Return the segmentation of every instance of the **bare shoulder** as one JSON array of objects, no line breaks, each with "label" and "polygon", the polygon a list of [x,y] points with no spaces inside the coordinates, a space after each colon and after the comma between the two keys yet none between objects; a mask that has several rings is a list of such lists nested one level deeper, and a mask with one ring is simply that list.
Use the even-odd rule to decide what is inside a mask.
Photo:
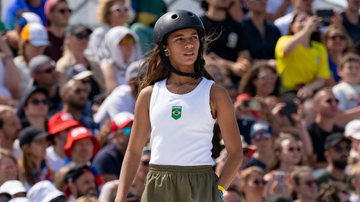
[{"label": "bare shoulder", "polygon": [[212,100],[215,99],[225,98],[229,97],[227,90],[222,86],[215,83],[212,87],[211,90],[211,96]]},{"label": "bare shoulder", "polygon": [[150,99],[153,89],[153,88],[152,84],[151,86],[148,86],[141,90],[138,97],[140,100],[140,98],[143,99]]}]

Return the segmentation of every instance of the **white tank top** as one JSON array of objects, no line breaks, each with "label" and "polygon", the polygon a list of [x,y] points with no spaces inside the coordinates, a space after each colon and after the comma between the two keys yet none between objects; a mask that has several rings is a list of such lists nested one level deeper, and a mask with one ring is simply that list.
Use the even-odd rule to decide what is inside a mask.
[{"label": "white tank top", "polygon": [[214,82],[203,77],[200,83],[191,92],[184,94],[175,94],[169,91],[166,86],[166,79],[155,83],[153,89],[150,102],[150,120],[152,129],[150,142],[151,146],[151,164],[164,165],[192,166],[199,165],[215,165],[211,156],[213,129],[215,122],[211,114],[210,99],[210,89]]}]

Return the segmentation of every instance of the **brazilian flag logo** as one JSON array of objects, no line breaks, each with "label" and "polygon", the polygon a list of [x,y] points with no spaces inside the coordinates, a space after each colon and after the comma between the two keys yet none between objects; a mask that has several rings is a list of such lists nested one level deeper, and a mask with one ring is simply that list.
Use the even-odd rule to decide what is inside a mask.
[{"label": "brazilian flag logo", "polygon": [[182,106],[172,106],[172,110],[171,115],[173,119],[178,120],[180,117],[181,119],[182,111]]}]

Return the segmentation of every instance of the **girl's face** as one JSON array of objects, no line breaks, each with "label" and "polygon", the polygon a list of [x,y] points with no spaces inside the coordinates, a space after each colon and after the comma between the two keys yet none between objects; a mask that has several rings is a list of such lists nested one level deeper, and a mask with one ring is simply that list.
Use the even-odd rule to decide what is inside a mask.
[{"label": "girl's face", "polygon": [[257,78],[254,80],[254,84],[256,89],[256,93],[259,95],[269,96],[274,91],[277,78],[277,74],[270,70],[266,68],[262,68],[259,73]]},{"label": "girl's face", "polygon": [[46,117],[48,114],[49,107],[47,98],[44,94],[40,93],[34,93],[29,99],[24,109],[27,116]]},{"label": "girl's face", "polygon": [[[191,67],[191,73],[193,70],[193,66],[198,56],[199,46],[200,48],[200,42],[198,34],[196,29],[190,28],[185,28],[187,29],[182,29],[174,32],[170,34],[167,40],[168,44],[166,48],[168,49],[167,54],[169,58],[170,62],[173,66],[178,68],[185,67]],[[187,70],[182,70],[185,71]]]},{"label": "girl's face", "polygon": [[300,144],[294,141],[287,139],[286,139],[281,142],[281,153],[279,159],[279,160],[290,165],[296,166],[301,160],[302,154],[302,148]]},{"label": "girl's face", "polygon": [[117,1],[111,6],[108,13],[109,13],[109,16],[110,24],[112,27],[117,26],[121,26],[125,24],[129,21],[129,8],[125,5],[124,1]]},{"label": "girl's face", "polygon": [[303,29],[306,21],[309,16],[307,15],[309,14],[303,13],[299,13],[296,17],[292,25],[291,26],[291,31],[294,33],[296,33]]},{"label": "girl's face", "polygon": [[335,30],[330,31],[327,37],[326,38],[326,45],[329,50],[337,51],[338,52],[342,52],[346,49],[347,43],[345,34],[340,30],[339,29],[335,29]]},{"label": "girl's face", "polygon": [[14,162],[14,160],[8,157],[4,157],[0,162],[0,183],[2,183],[8,180],[16,180],[18,176],[18,168],[16,162]]}]

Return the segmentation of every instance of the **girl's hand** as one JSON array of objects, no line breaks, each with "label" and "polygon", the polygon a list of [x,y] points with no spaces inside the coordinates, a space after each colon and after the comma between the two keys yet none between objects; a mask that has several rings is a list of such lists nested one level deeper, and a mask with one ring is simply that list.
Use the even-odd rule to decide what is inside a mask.
[{"label": "girl's hand", "polygon": [[317,16],[311,16],[307,18],[305,24],[304,29],[310,34],[314,32],[320,28],[322,21],[323,20],[319,17]]}]

